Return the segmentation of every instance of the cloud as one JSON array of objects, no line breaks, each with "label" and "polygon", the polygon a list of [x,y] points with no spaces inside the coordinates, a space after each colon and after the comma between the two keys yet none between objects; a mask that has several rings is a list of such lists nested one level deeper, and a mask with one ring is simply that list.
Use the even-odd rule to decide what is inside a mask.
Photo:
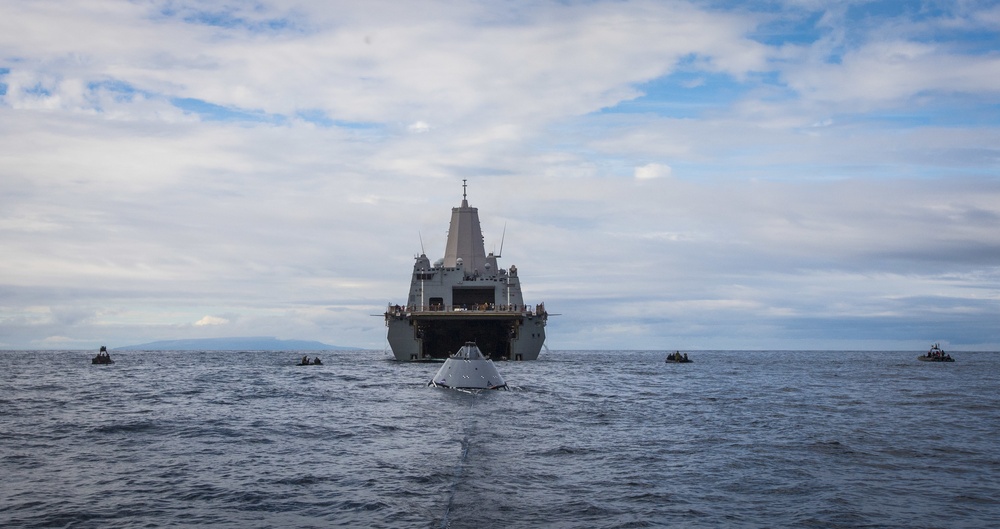
[{"label": "cloud", "polygon": [[871,42],[844,54],[838,63],[820,65],[804,64],[788,70],[789,85],[797,91],[818,102],[837,103],[847,109],[863,110],[867,108],[899,104],[919,96],[934,92],[945,94],[985,94],[1000,95],[1000,58],[990,56],[976,57],[955,53],[935,45],[907,41]]},{"label": "cloud", "polygon": [[431,129],[430,125],[423,121],[418,121],[409,125],[408,128],[409,131],[415,133],[423,133],[428,131]]},{"label": "cloud", "polygon": [[650,163],[642,166],[636,167],[634,173],[635,179],[640,180],[648,180],[658,178],[666,178],[672,176],[672,169],[667,165],[654,163]]},{"label": "cloud", "polygon": [[[94,84],[113,78],[136,91],[153,97],[188,98],[227,107],[259,110],[269,114],[290,115],[301,109],[323,109],[343,120],[363,122],[390,121],[419,113],[436,116],[435,121],[488,123],[530,121],[592,111],[637,94],[629,85],[667,73],[679,57],[700,52],[714,69],[739,75],[764,64],[764,48],[743,36],[747,21],[722,13],[713,16],[684,5],[634,3],[624,9],[602,4],[521,6],[521,17],[482,24],[483,13],[470,9],[443,9],[443,3],[417,13],[399,8],[375,18],[367,9],[344,4],[335,18],[311,12],[307,29],[293,24],[284,31],[256,31],[240,24],[210,24],[182,3],[171,8],[169,16],[137,5],[112,11],[82,7],[56,16],[22,3],[13,7],[25,26],[46,28],[44,32],[27,32],[12,24],[3,43],[16,53],[41,59],[17,66],[14,77],[29,75],[32,79],[10,83],[8,97],[18,105],[43,104],[93,110],[95,105],[85,92]],[[122,38],[133,44],[127,47],[111,46],[109,27],[128,27]],[[226,14],[230,22],[259,16],[254,10]],[[45,98],[30,93],[40,80],[45,78]]]},{"label": "cloud", "polygon": [[72,338],[64,336],[50,336],[40,340],[40,343],[51,346],[58,346],[66,344],[73,344],[76,340]]},{"label": "cloud", "polygon": [[[385,329],[377,313],[406,294],[413,254],[442,255],[450,210],[459,204],[465,178],[470,204],[479,208],[488,251],[505,239],[502,266],[518,265],[528,298],[564,315],[551,321],[550,348],[660,348],[677,336],[689,347],[905,346],[962,335],[967,343],[1000,344],[1000,338],[980,324],[998,305],[1000,115],[997,111],[996,9],[967,4],[941,7],[941,13],[885,13],[791,1],[774,10],[680,2],[516,3],[501,11],[485,4],[424,3],[381,10],[345,2],[336,11],[315,3],[74,3],[53,11],[45,3],[13,1],[0,8],[0,281],[0,337],[11,346],[37,346],[48,337],[63,337],[59,347],[146,342],[219,329],[383,349]],[[867,317],[865,340],[840,339]],[[948,307],[946,324],[931,308]]]},{"label": "cloud", "polygon": [[225,325],[231,322],[227,319],[223,318],[214,316],[205,316],[193,324],[196,326],[208,326]]}]

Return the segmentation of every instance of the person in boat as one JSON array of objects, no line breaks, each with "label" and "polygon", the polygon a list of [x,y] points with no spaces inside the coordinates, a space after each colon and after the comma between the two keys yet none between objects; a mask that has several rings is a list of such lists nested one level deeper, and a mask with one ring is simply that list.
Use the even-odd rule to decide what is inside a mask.
[{"label": "person in boat", "polygon": [[114,363],[112,362],[105,346],[101,346],[101,348],[97,355],[92,359],[92,364],[98,364],[102,365]]},{"label": "person in boat", "polygon": [[322,363],[319,357],[318,356],[312,361],[313,365],[322,365]]},{"label": "person in boat", "polygon": [[309,356],[303,356],[302,361],[301,359],[300,365],[309,365],[310,363],[308,357]]},{"label": "person in boat", "polygon": [[684,353],[683,356],[683,360],[684,362],[688,362],[689,361],[687,353]]}]

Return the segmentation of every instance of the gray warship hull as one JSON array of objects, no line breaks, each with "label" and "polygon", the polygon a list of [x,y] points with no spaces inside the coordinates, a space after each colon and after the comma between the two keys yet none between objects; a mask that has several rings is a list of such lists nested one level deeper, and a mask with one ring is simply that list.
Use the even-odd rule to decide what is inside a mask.
[{"label": "gray warship hull", "polygon": [[485,252],[477,209],[470,207],[463,192],[462,207],[453,208],[445,257],[432,265],[425,253],[416,257],[406,304],[389,305],[384,315],[387,328],[387,339],[395,359],[401,361],[426,361],[446,359],[467,342],[475,342],[485,357],[494,360],[536,360],[544,344],[547,315],[543,304],[529,306],[524,304],[516,265],[504,270],[498,267],[497,260],[500,256]]},{"label": "gray warship hull", "polygon": [[448,358],[447,352],[467,341],[477,341],[484,356],[496,360],[537,360],[545,339],[545,316],[530,312],[514,311],[467,310],[463,311],[400,310],[391,312],[387,317],[388,341],[396,359],[403,361],[424,361]]}]

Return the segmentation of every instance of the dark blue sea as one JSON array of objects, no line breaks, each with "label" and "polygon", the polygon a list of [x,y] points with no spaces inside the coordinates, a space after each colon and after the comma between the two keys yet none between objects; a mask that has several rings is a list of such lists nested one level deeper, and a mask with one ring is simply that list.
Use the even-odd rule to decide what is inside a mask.
[{"label": "dark blue sea", "polygon": [[[113,352],[114,366],[91,366],[92,351],[0,352],[0,527],[134,528],[157,527],[282,528],[644,528],[992,528],[1000,525],[1000,353],[955,352],[951,365],[917,362],[918,352],[688,351],[692,364],[665,364],[666,351],[550,351],[534,362],[497,363],[512,390],[474,394],[425,386],[440,364],[399,364],[380,351],[322,352]],[[323,366],[294,366],[303,354],[322,356]]]}]

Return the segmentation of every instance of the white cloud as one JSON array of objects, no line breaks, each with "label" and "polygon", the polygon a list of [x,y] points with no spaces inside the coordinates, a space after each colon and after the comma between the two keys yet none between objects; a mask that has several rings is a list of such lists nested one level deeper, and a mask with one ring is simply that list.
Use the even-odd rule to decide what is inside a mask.
[{"label": "white cloud", "polygon": [[431,128],[429,124],[423,121],[418,121],[413,123],[408,126],[408,130],[413,133],[421,133],[428,132]]},{"label": "white cloud", "polygon": [[791,86],[808,97],[821,103],[830,102],[853,105],[860,110],[876,105],[898,104],[920,94],[931,92],[966,94],[982,93],[1000,95],[1000,58],[991,56],[975,57],[953,53],[934,45],[907,41],[873,42],[845,54],[839,63],[831,64],[804,64],[788,70],[788,78]]},{"label": "white cloud", "polygon": [[225,325],[231,322],[227,319],[223,318],[214,316],[207,315],[193,324],[196,326],[208,326]]},{"label": "white cloud", "polygon": [[635,179],[640,180],[647,180],[659,178],[666,178],[672,176],[672,170],[670,166],[662,164],[652,163],[634,168],[634,175]]}]

